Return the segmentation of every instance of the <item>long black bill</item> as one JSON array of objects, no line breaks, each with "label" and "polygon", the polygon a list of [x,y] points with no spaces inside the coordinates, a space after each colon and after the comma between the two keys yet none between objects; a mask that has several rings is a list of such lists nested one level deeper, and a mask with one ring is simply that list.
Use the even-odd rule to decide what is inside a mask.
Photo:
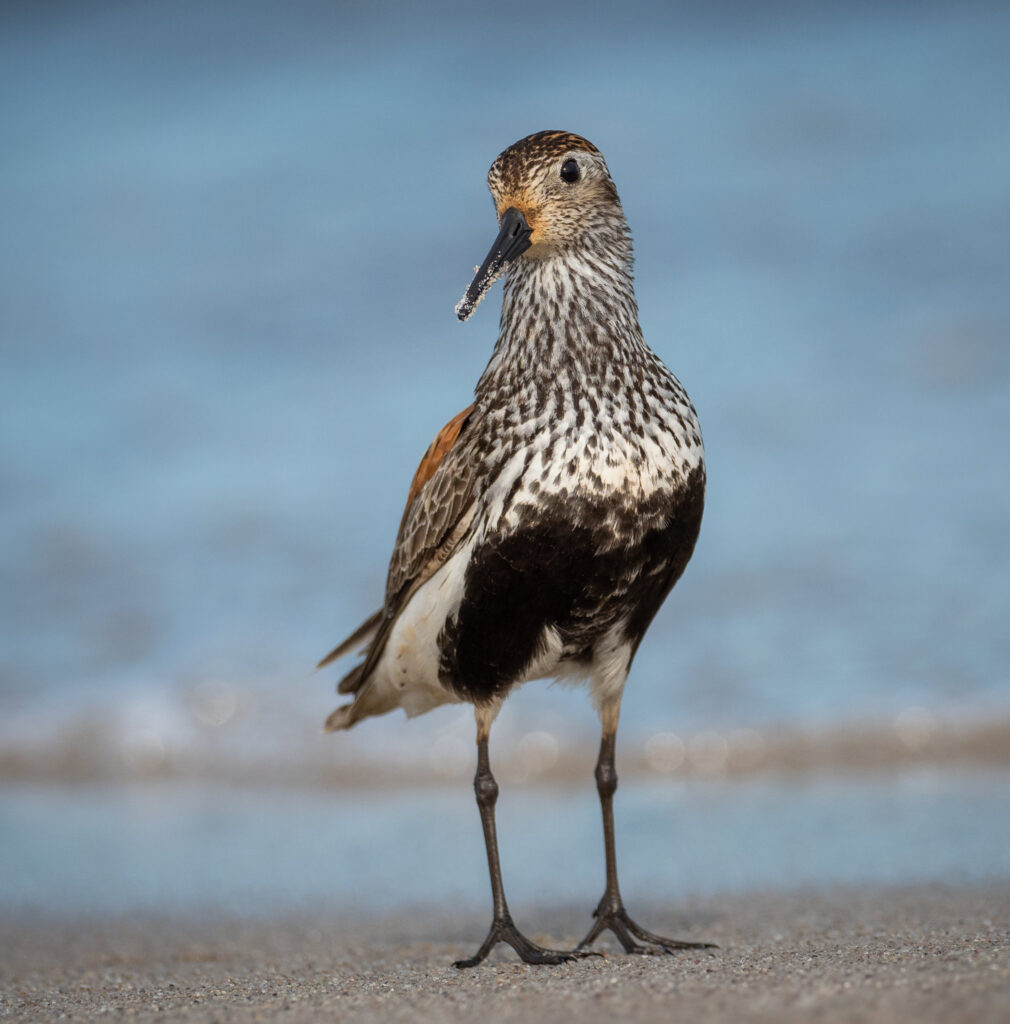
[{"label": "long black bill", "polygon": [[500,274],[506,264],[527,250],[531,246],[530,237],[532,232],[522,212],[514,207],[510,207],[503,213],[499,233],[482,265],[478,269],[472,282],[455,308],[459,321],[467,320]]}]

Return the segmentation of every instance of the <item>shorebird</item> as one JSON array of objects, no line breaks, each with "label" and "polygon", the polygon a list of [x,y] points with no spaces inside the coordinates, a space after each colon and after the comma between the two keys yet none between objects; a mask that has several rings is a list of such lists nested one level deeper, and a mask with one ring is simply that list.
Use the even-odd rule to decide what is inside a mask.
[{"label": "shorebird", "polygon": [[[667,952],[710,945],[668,939],[640,928],[627,913],[619,890],[614,836],[615,744],[621,701],[631,662],[649,624],[691,557],[700,528],[705,488],[703,445],[697,416],[684,388],[643,340],[633,287],[631,235],[602,153],[582,136],[545,130],[516,142],[495,159],[487,176],[501,230],[455,311],[467,321],[498,276],[505,276],[499,337],[469,406],[445,424],[424,454],[410,487],[389,567],[383,606],[319,663],[321,668],[363,644],[363,659],[339,682],[338,691],[354,698],[331,714],[325,728],[336,731],[401,706],[411,717],[448,702],[470,702],[476,717],[477,767],[474,785],[484,834],[493,900],[493,920],[484,944],[456,967],[474,967],[499,942],[507,942],[527,964],[556,964],[584,954],[604,930],[611,929],[627,952]],[[509,913],[501,875],[494,814],[498,788],[489,764],[488,734],[504,699],[522,682],[548,677],[586,680],[603,729],[595,776],[602,809],[606,868],[605,890],[586,938],[571,951],[544,949],[519,932]]]}]

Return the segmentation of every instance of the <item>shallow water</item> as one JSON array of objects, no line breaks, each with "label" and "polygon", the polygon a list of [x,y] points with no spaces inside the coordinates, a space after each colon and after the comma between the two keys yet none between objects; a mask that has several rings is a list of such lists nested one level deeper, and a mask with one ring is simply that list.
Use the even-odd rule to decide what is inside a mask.
[{"label": "shallow water", "polygon": [[[465,327],[452,310],[495,230],[483,177],[494,154],[517,137],[549,125],[583,132],[605,150],[636,238],[638,292],[646,338],[688,386],[703,419],[711,475],[706,520],[693,565],[655,623],[636,663],[623,720],[626,733],[884,718],[922,707],[935,716],[1010,711],[1010,489],[1005,439],[1010,433],[1010,304],[1005,255],[1010,229],[1010,134],[1006,130],[1010,9],[999,3],[668,8],[633,2],[604,17],[573,4],[513,5],[513,23],[537,22],[501,69],[498,14],[448,2],[436,19],[414,7],[157,3],[74,5],[5,4],[0,42],[0,117],[8,144],[0,169],[0,574],[0,741],[59,753],[70,741],[126,749],[292,752],[332,707],[331,676],[308,677],[308,667],[376,605],[408,478],[434,430],[466,403],[496,335],[496,291]],[[593,728],[582,699],[531,686],[512,711],[515,732]],[[380,721],[336,742],[344,752],[388,745],[391,758],[423,757],[451,719],[443,715],[410,726]]]},{"label": "shallow water", "polygon": [[[104,787],[6,787],[0,791],[0,911],[101,914],[159,910],[257,915],[329,907],[365,914],[419,907],[481,908],[489,901],[486,867],[477,811],[468,784],[453,787],[360,793],[164,786]],[[938,774],[922,770],[879,778],[864,778],[622,784],[615,807],[624,896],[637,904],[767,888],[932,882],[956,885],[1010,879],[1010,774]],[[595,903],[603,884],[603,854],[597,797],[589,784],[583,787],[501,787],[498,820],[504,875],[512,905]]]}]

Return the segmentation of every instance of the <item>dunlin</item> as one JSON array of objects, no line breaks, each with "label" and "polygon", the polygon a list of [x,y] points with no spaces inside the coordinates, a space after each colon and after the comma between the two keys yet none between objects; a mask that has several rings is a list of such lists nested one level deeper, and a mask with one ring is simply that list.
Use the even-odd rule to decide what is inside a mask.
[{"label": "dunlin", "polygon": [[[319,664],[323,666],[364,644],[363,660],[344,677],[337,689],[354,697],[328,717],[327,730],[348,729],[363,718],[401,707],[412,717],[447,702],[469,702],[475,707],[477,747],[476,795],[485,838],[493,898],[493,923],[476,955],[455,965],[476,966],[501,940],[511,945],[526,963],[555,964],[582,954],[608,928],[628,952],[670,951],[707,945],[668,939],[638,927],[625,910],[618,886],[612,804],[617,782],[614,753],[621,699],[634,654],[661,603],[688,564],[700,530],[706,482],[698,417],[683,387],[642,339],[633,287],[631,238],[619,198],[602,154],[588,140],[570,133],[546,130],[519,141],[494,159],[488,177],[501,231],[455,311],[467,320],[498,276],[506,276],[499,337],[470,404],[441,430],[424,455],[413,479],[389,567],[383,606]],[[573,951],[543,949],[521,934],[510,917],[501,877],[494,816],[498,788],[489,765],[488,732],[504,700],[521,682],[547,677],[585,680],[601,720],[602,738],[595,774],[603,815],[607,883],[588,934]]]}]

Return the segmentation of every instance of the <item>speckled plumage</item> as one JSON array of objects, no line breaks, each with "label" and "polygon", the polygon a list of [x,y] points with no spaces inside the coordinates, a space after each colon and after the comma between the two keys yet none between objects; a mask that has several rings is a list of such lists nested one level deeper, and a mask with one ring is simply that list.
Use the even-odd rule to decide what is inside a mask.
[{"label": "speckled plumage", "polygon": [[[458,436],[406,509],[389,568],[384,613],[366,657],[340,688],[363,696],[337,713],[330,727],[347,726],[366,714],[391,710],[397,691],[422,685],[424,711],[438,698],[483,701],[503,696],[513,684],[538,675],[581,673],[592,678],[594,645],[626,647],[628,662],[650,620],[690,556],[700,520],[704,485],[703,449],[697,417],[685,391],[642,339],[633,288],[630,234],[603,156],[578,135],[550,132],[533,136],[504,151],[491,166],[489,181],[499,212],[522,196],[533,231],[533,247],[507,268],[499,338]],[[431,623],[423,642],[437,646],[437,679],[408,679],[385,651],[391,631],[414,595],[452,556],[467,551],[468,571],[456,574],[462,589],[442,623]],[[572,186],[551,177],[553,167],[571,154],[581,161],[583,195],[574,203]],[[551,546],[568,531],[568,543],[545,565],[539,549]],[[374,695],[362,694],[374,673],[384,668]],[[528,605],[536,605],[548,619],[531,624]],[[505,665],[496,645],[510,650]]]},{"label": "speckled plumage", "polygon": [[[401,705],[411,716],[452,700],[474,703],[484,740],[500,701],[519,683],[548,675],[588,678],[606,735],[613,736],[628,668],[646,629],[691,556],[701,521],[706,478],[699,422],[685,390],[642,339],[633,287],[631,238],[617,192],[600,151],[578,135],[544,131],[514,144],[495,160],[487,177],[501,223],[516,224],[507,260],[493,260],[494,248],[457,311],[466,320],[504,267],[505,283],[499,336],[489,363],[476,386],[472,406],[449,423],[427,452],[415,478],[389,566],[384,607],[330,655],[324,664],[367,639],[364,659],[339,685],[355,698],[331,715],[326,727],[335,730]],[[575,161],[577,181],[566,181],[561,169]]]}]

